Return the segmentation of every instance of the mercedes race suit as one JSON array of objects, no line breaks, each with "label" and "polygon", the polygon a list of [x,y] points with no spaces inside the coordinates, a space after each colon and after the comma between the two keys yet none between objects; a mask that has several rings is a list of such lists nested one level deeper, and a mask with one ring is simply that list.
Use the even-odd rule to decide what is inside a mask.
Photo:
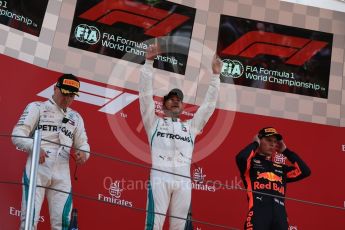
[{"label": "mercedes race suit", "polygon": [[[67,192],[71,192],[71,187],[69,163],[70,148],[58,145],[59,144],[70,146],[86,151],[91,151],[88,143],[83,120],[79,113],[69,108],[65,111],[58,107],[52,98],[51,99],[44,102],[32,102],[27,106],[13,130],[12,135],[30,137],[32,136],[36,128],[42,131],[42,138],[55,143],[52,143],[42,140],[41,145],[41,151],[43,151],[48,155],[45,159],[45,162],[38,166],[37,185],[43,186]],[[35,230],[37,227],[41,206],[46,192],[49,206],[51,229],[59,230],[68,228],[72,203],[72,199],[71,194],[58,192],[53,190],[37,187],[36,192],[34,220]],[[21,229],[24,229],[26,205],[28,193],[29,173],[32,155],[31,154],[33,146],[33,140],[27,138],[13,137],[12,141],[18,148],[29,153],[24,172],[23,179],[24,184],[23,189],[21,218]],[[89,153],[86,153],[86,157],[89,158]]]},{"label": "mercedes race suit", "polygon": [[240,152],[236,157],[237,165],[240,171],[243,182],[248,191],[247,193],[249,205],[249,209],[245,224],[244,229],[249,230],[264,230],[268,229],[281,230],[288,230],[288,224],[285,206],[286,183],[292,182],[300,180],[310,175],[310,170],[298,155],[287,148],[282,152],[292,164],[291,166],[275,163],[270,159],[266,159],[266,157],[255,152],[259,145],[257,142],[253,142]]},{"label": "mercedes race suit", "polygon": [[[170,215],[186,219],[190,207],[191,195],[190,167],[195,138],[200,132],[212,114],[215,108],[219,89],[220,82],[218,76],[213,76],[211,81],[203,103],[195,114],[193,118],[187,121],[182,120],[169,117],[158,117],[155,113],[155,107],[153,99],[153,91],[152,87],[153,81],[153,72],[152,61],[147,60],[141,70],[139,93],[140,109],[142,117],[147,134],[151,150],[152,166],[150,177],[147,206],[148,212],[146,220],[146,229],[162,229],[164,222],[166,213],[169,207]],[[185,228],[186,221],[175,218],[170,218],[170,229],[180,230]],[[164,215],[153,214],[155,211]],[[178,174],[186,177],[183,177],[172,174]],[[153,169],[163,170],[158,171]],[[171,173],[161,172],[166,171]]]}]

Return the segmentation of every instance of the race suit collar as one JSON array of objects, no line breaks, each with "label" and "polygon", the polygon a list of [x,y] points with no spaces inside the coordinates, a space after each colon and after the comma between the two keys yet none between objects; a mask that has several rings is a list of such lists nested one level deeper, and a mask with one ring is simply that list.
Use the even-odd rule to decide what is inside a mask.
[{"label": "race suit collar", "polygon": [[171,120],[173,122],[180,122],[181,120],[179,118],[167,117],[162,118],[166,121]]},{"label": "race suit collar", "polygon": [[53,105],[64,114],[65,114],[71,110],[70,108],[66,108],[66,110],[63,109],[58,106],[52,96],[49,100],[49,102]]},{"label": "race suit collar", "polygon": [[257,152],[256,155],[256,157],[262,160],[271,160],[271,156],[266,156],[263,154]]}]

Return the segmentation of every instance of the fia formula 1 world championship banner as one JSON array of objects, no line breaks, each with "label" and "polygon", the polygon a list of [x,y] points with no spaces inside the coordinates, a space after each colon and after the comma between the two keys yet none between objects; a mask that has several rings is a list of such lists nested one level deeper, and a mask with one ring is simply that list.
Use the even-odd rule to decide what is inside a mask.
[{"label": "fia formula 1 world championship banner", "polygon": [[76,8],[69,42],[69,46],[137,63],[143,63],[148,45],[147,41],[155,38],[162,37],[159,41],[162,49],[163,53],[157,56],[154,67],[181,74],[185,73],[186,66],[196,9],[161,0],[94,0],[86,1],[78,0]]},{"label": "fia formula 1 world championship banner", "polygon": [[236,17],[221,15],[217,51],[224,61],[221,77],[221,81],[227,83],[265,89],[311,96],[324,98],[328,98],[328,90],[332,47],[333,35],[328,33],[298,28]]},{"label": "fia formula 1 world championship banner", "polygon": [[48,0],[0,0],[0,23],[8,26],[22,31],[36,36],[39,36],[41,29],[45,13],[47,8]]}]

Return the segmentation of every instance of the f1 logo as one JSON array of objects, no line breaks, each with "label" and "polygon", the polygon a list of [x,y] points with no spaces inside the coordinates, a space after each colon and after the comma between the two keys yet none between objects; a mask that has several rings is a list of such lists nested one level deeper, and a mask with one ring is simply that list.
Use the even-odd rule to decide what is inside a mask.
[{"label": "f1 logo", "polygon": [[143,28],[145,30],[145,34],[154,37],[164,36],[185,22],[189,19],[189,17],[182,15],[174,13],[137,2],[130,0],[102,0],[102,1],[80,15],[78,16],[81,18],[93,21],[97,21],[104,24],[111,25],[120,22],[132,25]]},{"label": "f1 logo", "polygon": [[248,58],[252,58],[258,55],[262,54],[266,54],[283,58],[287,58],[286,64],[301,66],[313,56],[320,50],[328,44],[325,42],[319,41],[303,38],[261,31],[252,31],[245,34],[229,46],[223,50],[221,54],[223,55],[240,56]]},{"label": "f1 logo", "polygon": [[[131,103],[135,101],[139,96],[134,94],[126,93],[116,90],[103,87],[80,81],[80,86],[79,97],[75,97],[75,100],[102,107],[98,111],[105,113],[111,114],[115,114],[123,109]],[[54,89],[55,84],[51,85],[51,86],[36,95],[49,99],[53,95]]]}]

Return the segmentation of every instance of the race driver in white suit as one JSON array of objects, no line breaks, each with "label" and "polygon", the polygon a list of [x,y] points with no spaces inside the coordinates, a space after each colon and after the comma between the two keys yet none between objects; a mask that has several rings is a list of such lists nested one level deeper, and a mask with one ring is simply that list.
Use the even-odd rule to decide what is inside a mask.
[{"label": "race driver in white suit", "polygon": [[[220,83],[219,75],[221,68],[221,60],[215,55],[213,59],[212,66],[213,75],[203,103],[195,114],[192,119],[185,121],[181,121],[179,117],[183,110],[183,92],[179,89],[172,89],[163,99],[163,109],[165,116],[161,118],[155,114],[155,107],[153,97],[153,60],[159,52],[159,45],[153,44],[148,47],[146,55],[146,63],[142,66],[139,87],[139,97],[141,114],[147,134],[151,150],[152,166],[150,177],[150,182],[148,188],[147,213],[145,230],[162,230],[165,219],[165,215],[169,208],[171,217],[170,220],[170,230],[182,230],[186,228],[187,221],[185,221],[189,212],[191,200],[191,191],[190,168],[195,138],[201,131],[215,109],[217,100]],[[166,171],[171,173],[161,172]],[[158,171],[154,169],[163,170]]]},{"label": "race driver in white suit", "polygon": [[[70,223],[70,215],[72,207],[71,185],[69,164],[70,150],[67,146],[72,146],[81,150],[72,152],[77,164],[84,164],[89,157],[90,148],[88,142],[83,120],[80,114],[69,107],[78,93],[80,84],[78,78],[71,74],[63,74],[58,80],[54,88],[54,93],[51,99],[44,102],[32,102],[27,106],[13,130],[12,135],[14,135],[12,140],[16,147],[29,153],[23,176],[23,189],[21,213],[21,224],[20,229],[24,229],[26,209],[27,206],[29,175],[32,156],[33,143],[32,139],[18,137],[18,136],[31,137],[36,129],[42,130],[42,138],[40,150],[39,164],[37,174],[37,184],[48,188],[37,187],[35,196],[34,217],[34,229],[36,229],[39,219],[41,207],[46,193],[48,201],[51,225],[51,229],[56,230],[67,230]],[[50,141],[51,142],[44,141],[43,139]],[[62,193],[56,190],[62,190]],[[61,144],[66,146],[58,145]]]}]

